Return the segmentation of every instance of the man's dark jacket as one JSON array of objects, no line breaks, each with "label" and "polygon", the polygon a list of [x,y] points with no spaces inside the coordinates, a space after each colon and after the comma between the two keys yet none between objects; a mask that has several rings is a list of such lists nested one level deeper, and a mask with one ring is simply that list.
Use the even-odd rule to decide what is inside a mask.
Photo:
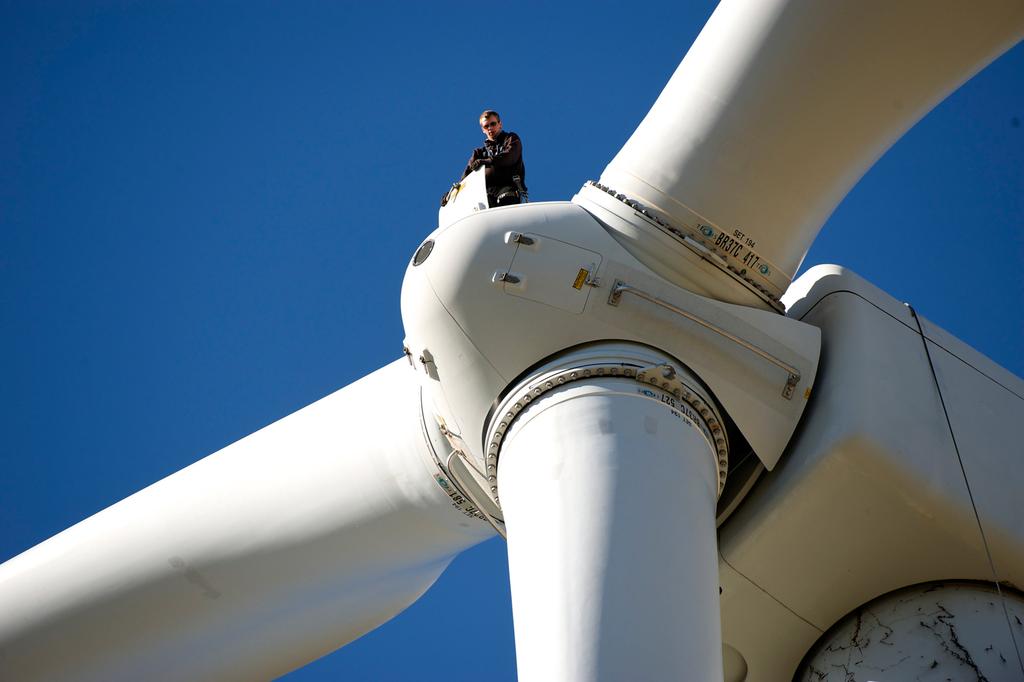
[{"label": "man's dark jacket", "polygon": [[523,190],[525,190],[525,168],[522,158],[522,144],[518,135],[513,132],[501,131],[494,140],[485,140],[484,146],[474,150],[463,174],[464,179],[476,166],[483,165],[485,169],[486,182],[488,195],[492,199],[510,190],[518,190],[512,176],[519,176]]}]

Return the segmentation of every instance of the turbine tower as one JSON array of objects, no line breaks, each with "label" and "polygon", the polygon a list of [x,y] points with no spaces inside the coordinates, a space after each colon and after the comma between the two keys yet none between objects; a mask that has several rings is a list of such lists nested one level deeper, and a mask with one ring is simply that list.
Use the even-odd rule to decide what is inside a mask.
[{"label": "turbine tower", "polygon": [[412,257],[401,293],[406,357],[97,514],[0,566],[0,672],[15,679],[262,678],[290,671],[373,629],[421,596],[458,552],[497,533],[507,537],[520,677],[524,679],[830,679],[828,675],[917,674],[949,654],[988,679],[1020,679],[1024,615],[1024,539],[1013,492],[1024,482],[1010,425],[1024,416],[1024,383],[859,277],[836,266],[820,266],[793,280],[821,225],[860,177],[921,116],[1024,35],[1024,6],[1012,0],[889,3],[727,0],[716,11],[645,119],[599,177],[586,183],[571,200],[480,211],[481,178],[471,176]]}]

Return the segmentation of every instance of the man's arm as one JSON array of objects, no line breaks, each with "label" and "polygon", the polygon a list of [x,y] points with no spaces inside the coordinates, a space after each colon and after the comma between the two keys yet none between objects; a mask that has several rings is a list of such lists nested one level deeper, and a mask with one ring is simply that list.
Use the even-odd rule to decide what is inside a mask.
[{"label": "man's arm", "polygon": [[489,164],[490,160],[485,157],[485,148],[478,148],[473,151],[462,175],[462,179],[463,179],[482,165]]}]

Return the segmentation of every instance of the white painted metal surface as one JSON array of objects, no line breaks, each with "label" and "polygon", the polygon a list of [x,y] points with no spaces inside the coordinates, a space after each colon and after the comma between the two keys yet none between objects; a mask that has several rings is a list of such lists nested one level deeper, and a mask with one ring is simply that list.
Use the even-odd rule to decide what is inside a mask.
[{"label": "white painted metal surface", "polygon": [[[534,399],[512,424],[500,453],[498,480],[507,529],[519,679],[530,680],[722,679],[722,670],[715,540],[716,455],[700,426],[663,400],[662,391],[652,390],[628,377],[593,376],[562,385]],[[618,359],[611,347],[606,356]]]},{"label": "white painted metal surface", "polygon": [[781,295],[826,218],[858,179],[895,140],[945,96],[1024,36],[1024,6],[1017,0],[855,0],[844,2],[809,0],[727,0],[719,6],[643,122],[601,176],[601,183],[649,206],[678,227],[707,242],[716,253]]},{"label": "white painted metal surface", "polygon": [[[432,410],[445,421],[449,441],[485,469],[492,407],[542,362],[584,344],[627,341],[655,348],[694,371],[769,470],[721,530],[719,572],[714,575],[716,462],[707,436],[625,378],[595,379],[549,391],[523,412],[507,434],[497,475],[507,525],[522,675],[538,679],[719,679],[718,584],[721,580],[725,670],[730,682],[787,679],[814,638],[864,603],[906,584],[949,579],[1024,583],[1020,513],[1003,487],[1020,479],[1012,428],[1022,421],[1019,386],[944,338],[898,303],[850,277],[831,291],[822,272],[793,288],[790,312],[807,324],[771,312],[824,219],[861,174],[916,118],[1022,35],[1024,7],[1018,0],[849,0],[730,0],[722,4],[639,129],[601,176],[608,189],[584,188],[572,204],[536,204],[481,211],[482,174],[472,175],[407,273],[401,302],[409,347]],[[252,678],[283,673],[358,636],[398,612],[430,585],[455,552],[492,534],[488,526],[457,511],[433,479],[437,468],[424,438],[413,373],[397,363],[121,502],[0,567],[0,677],[57,679]],[[814,403],[804,412],[818,369],[820,331],[825,332],[828,367]],[[955,413],[948,424],[940,414],[946,395]],[[622,283],[644,296],[614,296]]]},{"label": "white painted metal surface", "polygon": [[[911,309],[852,273],[836,266],[817,266],[794,282],[789,313],[822,328],[822,364],[814,398],[785,457],[774,471],[764,474],[748,497],[720,528],[723,640],[743,657],[750,682],[790,679],[811,642],[861,605],[908,585],[954,580],[1024,585],[1024,561],[1020,560],[1024,514],[1013,492],[1021,487],[1018,425],[1024,421],[1024,382],[923,320],[923,338]],[[1014,660],[1016,679],[1024,679],[1024,669]],[[914,679],[900,675],[870,679]]]},{"label": "white painted metal surface", "polygon": [[[577,205],[559,202],[491,209],[466,218],[429,235],[434,244],[428,260],[408,267],[401,297],[407,345],[415,358],[432,356],[439,380],[426,381],[438,413],[464,437],[468,453],[483,467],[484,453],[480,438],[493,403],[512,382],[539,362],[578,345],[615,339],[633,341],[662,349],[698,375],[737,424],[759,458],[770,468],[778,460],[802,413],[814,381],[820,339],[818,329],[772,312],[718,302],[692,293],[655,274],[629,254],[591,215]],[[622,282],[700,318],[800,370],[790,398],[784,396],[789,373],[755,352],[666,307],[633,295],[622,295],[617,305],[610,302],[616,282]],[[512,240],[513,233],[530,238],[530,245]],[[587,274],[576,288],[582,270]],[[505,274],[516,281],[498,279]]]},{"label": "white painted metal surface", "polygon": [[0,679],[13,680],[267,679],[289,671],[356,638],[404,609],[431,585],[457,551],[494,535],[489,526],[458,512],[438,485],[423,436],[415,374],[403,359],[214,454],[61,533],[0,566]]},{"label": "white painted metal surface", "polygon": [[480,169],[471,173],[459,182],[455,183],[447,195],[447,201],[444,206],[440,207],[438,217],[438,226],[445,226],[474,213],[488,208],[488,201],[486,191],[486,182],[484,170]]},{"label": "white painted metal surface", "polygon": [[886,595],[863,606],[847,616],[825,634],[808,655],[794,679],[800,682],[831,682],[985,680],[989,682],[1019,682],[1024,676],[1010,632],[1014,630],[1024,640],[1024,597],[1015,591],[999,593],[990,584],[951,582],[915,586]]}]

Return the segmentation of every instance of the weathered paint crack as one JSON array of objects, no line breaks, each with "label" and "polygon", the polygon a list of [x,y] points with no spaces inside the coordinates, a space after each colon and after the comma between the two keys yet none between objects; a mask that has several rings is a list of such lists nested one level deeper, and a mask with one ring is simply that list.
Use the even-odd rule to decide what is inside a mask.
[{"label": "weathered paint crack", "polygon": [[[952,622],[956,617],[941,604],[936,603],[939,612],[929,613],[934,619],[931,624],[920,621],[921,626],[927,629],[937,637],[943,649],[954,658],[974,671],[977,682],[988,682],[987,678],[982,673],[970,653],[960,641],[955,627]],[[943,635],[938,628],[940,623],[948,631],[948,637]]]}]

